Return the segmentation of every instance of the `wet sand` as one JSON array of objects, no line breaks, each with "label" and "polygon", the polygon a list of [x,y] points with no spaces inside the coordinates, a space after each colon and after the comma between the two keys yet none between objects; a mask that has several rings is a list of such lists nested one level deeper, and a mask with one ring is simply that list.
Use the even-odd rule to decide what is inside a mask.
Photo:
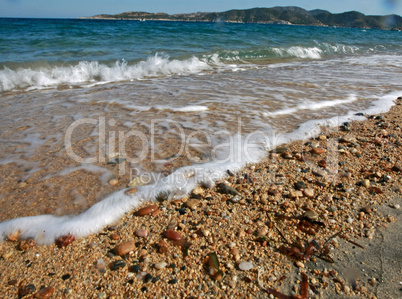
[{"label": "wet sand", "polygon": [[[298,141],[278,148],[259,163],[247,166],[238,173],[230,173],[225,181],[219,182],[211,189],[200,186],[190,196],[180,200],[148,203],[143,206],[157,205],[157,209],[149,213],[134,211],[100,233],[76,240],[66,246],[59,245],[39,246],[28,240],[18,240],[18,232],[0,245],[0,293],[2,298],[16,298],[35,294],[36,298],[98,298],[150,298],[161,297],[266,298],[274,294],[299,295],[304,298],[397,298],[401,296],[400,286],[402,254],[400,213],[402,184],[401,131],[402,100],[398,98],[397,103],[387,114],[367,117],[366,121],[346,124],[338,128],[322,128],[322,134],[315,139]],[[128,253],[114,249],[122,243],[127,247]],[[88,185],[96,191],[97,185],[88,176]]]}]

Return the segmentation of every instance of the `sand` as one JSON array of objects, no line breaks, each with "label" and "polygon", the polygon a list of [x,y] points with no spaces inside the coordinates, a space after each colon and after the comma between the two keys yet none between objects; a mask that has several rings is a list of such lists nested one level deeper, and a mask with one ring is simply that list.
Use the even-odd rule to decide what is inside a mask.
[{"label": "sand", "polygon": [[[247,166],[238,173],[230,173],[225,181],[217,182],[216,186],[210,189],[200,186],[189,196],[180,200],[146,203],[142,207],[157,205],[157,210],[142,216],[137,213],[140,208],[127,214],[117,223],[94,235],[74,240],[65,246],[37,246],[30,240],[19,240],[17,235],[0,244],[0,297],[5,298],[31,297],[40,298],[174,298],[262,298],[273,297],[273,293],[306,298],[399,298],[401,294],[401,192],[402,188],[401,131],[402,100],[398,98],[397,103],[387,114],[367,117],[367,121],[350,123],[338,128],[322,128],[322,134],[315,139],[298,141],[278,148],[259,163]],[[118,257],[115,247],[122,244],[130,249],[126,254]],[[170,229],[178,233],[165,232]],[[300,283],[307,278],[307,284]]]}]

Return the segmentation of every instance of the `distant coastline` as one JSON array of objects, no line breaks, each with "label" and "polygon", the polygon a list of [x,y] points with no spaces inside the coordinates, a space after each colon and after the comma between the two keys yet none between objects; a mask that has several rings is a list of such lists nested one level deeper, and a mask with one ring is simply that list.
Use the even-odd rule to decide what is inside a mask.
[{"label": "distant coastline", "polygon": [[393,30],[402,31],[402,17],[398,15],[372,16],[367,16],[357,11],[353,11],[335,14],[329,12],[329,11],[317,9],[308,11],[298,7],[273,7],[271,8],[257,8],[238,10],[231,10],[223,12],[201,12],[170,15],[166,13],[130,12],[125,12],[113,15],[105,14],[96,15],[91,17],[82,17],[78,19],[126,20],[147,21],[173,21],[196,22],[213,22],[244,23],[277,24],[319,26],[342,27],[372,29]]}]

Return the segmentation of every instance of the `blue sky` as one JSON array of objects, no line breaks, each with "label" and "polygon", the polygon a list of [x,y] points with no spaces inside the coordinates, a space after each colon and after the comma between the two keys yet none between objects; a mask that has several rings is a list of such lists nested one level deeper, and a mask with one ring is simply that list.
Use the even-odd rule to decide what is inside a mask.
[{"label": "blue sky", "polygon": [[328,10],[334,13],[338,13],[352,10],[356,10],[371,15],[380,15],[396,13],[402,16],[402,0],[337,0],[333,1],[311,0],[204,0],[200,1],[178,0],[73,0],[0,0],[0,17],[40,17],[71,18],[83,16],[91,16],[103,13],[114,14],[122,12],[131,11],[164,12],[171,14],[176,13],[183,13],[201,11],[205,11],[209,12],[216,11],[220,12],[231,9],[243,9],[257,7],[290,6],[298,6],[309,10],[318,8]]}]

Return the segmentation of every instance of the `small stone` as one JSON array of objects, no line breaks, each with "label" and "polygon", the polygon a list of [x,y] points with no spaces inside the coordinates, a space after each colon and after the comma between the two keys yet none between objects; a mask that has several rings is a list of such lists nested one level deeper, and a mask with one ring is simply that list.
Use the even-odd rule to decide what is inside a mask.
[{"label": "small stone", "polygon": [[204,189],[201,187],[200,186],[196,187],[194,190],[193,188],[192,194],[195,195],[202,195],[204,193]]},{"label": "small stone", "polygon": [[119,182],[118,179],[111,179],[109,182],[110,185],[113,186],[117,186]]},{"label": "small stone", "polygon": [[309,211],[311,210],[307,211],[303,214],[303,218],[310,219],[308,220],[316,221],[318,219],[318,215],[313,211]]},{"label": "small stone", "polygon": [[233,203],[237,203],[240,202],[242,198],[240,197],[242,196],[237,195],[235,196],[234,196],[229,200]]},{"label": "small stone", "polygon": [[72,243],[75,239],[75,236],[70,234],[69,235],[61,236],[58,238],[57,238],[55,242],[58,247],[60,248],[65,247]]},{"label": "small stone", "polygon": [[130,272],[134,272],[137,273],[141,271],[141,269],[140,265],[132,265],[129,269]]},{"label": "small stone", "polygon": [[220,193],[233,195],[233,196],[241,194],[237,191],[237,190],[229,186],[222,183],[218,184],[217,186]]},{"label": "small stone", "polygon": [[362,185],[367,188],[369,188],[371,183],[370,184],[370,180],[366,179],[362,181]]},{"label": "small stone", "polygon": [[18,249],[22,251],[24,251],[32,247],[36,246],[36,244],[35,240],[31,239],[26,239],[28,240],[21,241],[18,246]]},{"label": "small stone", "polygon": [[119,256],[122,256],[126,254],[135,249],[135,245],[134,241],[128,241],[119,245],[114,248],[114,253]]},{"label": "small stone", "polygon": [[15,231],[12,233],[8,235],[8,240],[14,242],[18,240],[21,233],[22,232],[18,230],[16,231]]},{"label": "small stone", "polygon": [[167,229],[169,230],[166,230],[164,234],[166,238],[170,239],[168,240],[173,240],[177,241],[182,239],[182,237],[180,233],[172,229]]},{"label": "small stone", "polygon": [[390,222],[394,222],[396,220],[395,217],[388,215],[387,217],[387,221]]},{"label": "small stone", "polygon": [[135,231],[135,235],[139,237],[145,238],[149,235],[149,231],[146,229],[139,229]]},{"label": "small stone", "polygon": [[159,209],[158,206],[159,205],[150,205],[152,206],[148,206],[143,208],[138,211],[137,210],[137,215],[140,216],[144,216],[152,213]]},{"label": "small stone", "polygon": [[399,209],[398,210],[400,209],[400,205],[398,204],[392,204],[391,207],[395,209]]},{"label": "small stone", "polygon": [[366,214],[371,214],[372,212],[372,211],[371,207],[367,206],[362,208],[361,207],[361,211],[365,213]]},{"label": "small stone", "polygon": [[325,149],[320,147],[315,147],[317,148],[313,148],[311,151],[312,154],[319,155],[325,153]]},{"label": "small stone", "polygon": [[36,291],[36,287],[32,284],[28,284],[28,285],[21,286],[18,290],[18,295],[19,297],[23,297],[33,293]]},{"label": "small stone", "polygon": [[169,279],[168,284],[176,284],[177,283],[177,279],[175,278],[170,280]]},{"label": "small stone", "polygon": [[158,263],[157,263],[153,266],[157,269],[160,270],[165,268],[168,264],[165,262],[160,262]]},{"label": "small stone", "polygon": [[196,210],[199,205],[200,205],[200,201],[196,199],[189,199],[185,204],[186,207],[192,210]]},{"label": "small stone", "polygon": [[125,264],[124,260],[119,260],[112,262],[111,267],[110,265],[111,270],[117,270],[121,268],[124,268],[126,266],[126,262]]},{"label": "small stone", "polygon": [[296,185],[294,185],[296,190],[301,190],[306,188],[305,183],[303,181],[299,181],[294,184]]},{"label": "small stone", "polygon": [[253,269],[254,266],[253,265],[251,262],[241,262],[239,265],[239,269],[243,271],[247,271]]},{"label": "small stone", "polygon": [[53,287],[45,287],[41,289],[34,295],[34,298],[39,299],[45,299],[49,298],[53,295],[54,291],[55,291]]},{"label": "small stone", "polygon": [[127,195],[132,195],[136,193],[137,191],[138,193],[138,189],[136,188],[130,188],[126,190],[125,193]]},{"label": "small stone", "polygon": [[114,233],[111,235],[111,239],[114,240],[119,240],[120,238],[118,234]]},{"label": "small stone", "polygon": [[313,189],[307,188],[303,190],[303,195],[309,198],[314,198],[315,193]]},{"label": "small stone", "polygon": [[297,267],[302,268],[304,268],[304,264],[302,262],[298,261],[295,262],[297,263],[295,263]]},{"label": "small stone", "polygon": [[144,278],[144,280],[146,283],[151,281],[153,277],[152,276],[151,274],[147,273]]}]

